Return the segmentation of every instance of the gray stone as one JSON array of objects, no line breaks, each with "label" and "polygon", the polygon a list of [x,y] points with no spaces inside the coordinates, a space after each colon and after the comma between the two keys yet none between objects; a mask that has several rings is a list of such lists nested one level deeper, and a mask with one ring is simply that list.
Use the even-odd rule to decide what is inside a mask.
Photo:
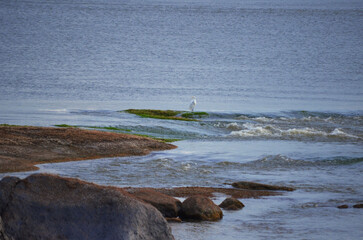
[{"label": "gray stone", "polygon": [[43,174],[34,174],[23,180],[18,181],[11,193],[11,197],[1,199],[7,199],[7,203],[2,202],[1,206],[5,206],[1,213],[1,217],[3,221],[3,234],[16,239],[122,239],[126,240],[141,239],[174,239],[170,228],[160,212],[150,205],[140,202],[121,189],[112,187],[105,187],[75,179],[65,178],[53,175]]}]

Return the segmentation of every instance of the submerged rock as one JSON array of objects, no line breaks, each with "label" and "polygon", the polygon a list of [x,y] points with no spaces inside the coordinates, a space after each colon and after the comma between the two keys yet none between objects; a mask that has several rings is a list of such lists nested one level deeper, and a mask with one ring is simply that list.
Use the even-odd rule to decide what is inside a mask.
[{"label": "submerged rock", "polygon": [[156,208],[162,213],[164,217],[170,218],[174,218],[178,216],[182,204],[179,200],[165,194],[156,191],[151,189],[144,188],[136,189],[138,188],[134,188],[127,190],[128,192],[138,199],[139,199],[152,205]]},{"label": "submerged rock", "polygon": [[[0,234],[15,239],[128,239],[174,239],[169,226],[159,211],[152,206],[141,202],[132,197],[126,192],[120,189],[112,187],[105,187],[75,179],[65,178],[53,175],[43,174],[34,174],[22,180],[16,181],[7,178],[1,181],[0,186],[2,208],[0,214],[3,224],[3,230]],[[11,189],[8,197],[3,191],[7,189]]]},{"label": "submerged rock", "polygon": [[198,195],[187,198],[182,204],[182,208],[180,214],[180,218],[183,220],[189,220],[210,221],[214,221],[219,220],[223,218],[223,214],[221,209],[216,205],[213,202],[213,201],[206,197]]},{"label": "submerged rock", "polygon": [[243,208],[244,206],[244,204],[237,199],[235,198],[227,198],[218,206],[226,210],[238,210]]},{"label": "submerged rock", "polygon": [[242,189],[257,190],[273,190],[290,191],[294,191],[294,189],[289,187],[281,186],[270,185],[257,183],[244,181],[239,181],[241,182],[236,182],[232,184],[233,187]]},{"label": "submerged rock", "polygon": [[345,209],[348,208],[348,205],[344,204],[344,205],[337,206],[337,208],[341,209]]}]

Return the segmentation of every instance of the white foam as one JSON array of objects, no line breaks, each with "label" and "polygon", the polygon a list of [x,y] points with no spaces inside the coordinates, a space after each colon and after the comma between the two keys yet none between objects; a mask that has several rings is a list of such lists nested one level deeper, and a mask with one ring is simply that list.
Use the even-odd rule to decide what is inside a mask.
[{"label": "white foam", "polygon": [[337,128],[335,129],[328,135],[331,136],[345,137],[350,138],[360,138],[360,137],[346,133],[341,129]]},{"label": "white foam", "polygon": [[252,119],[259,122],[274,122],[275,120],[271,118],[261,117],[257,117],[255,118]]},{"label": "white foam", "polygon": [[230,130],[241,130],[241,126],[237,123],[230,123],[226,125],[226,128]]},{"label": "white foam", "polygon": [[294,135],[311,136],[326,136],[327,134],[326,132],[317,130],[313,128],[308,128],[308,127],[306,128],[299,129],[297,128],[290,129],[283,131],[282,130],[282,135]]},{"label": "white foam", "polygon": [[361,138],[359,137],[346,133],[341,129],[336,128],[332,132],[328,132],[310,127],[300,128],[282,129],[278,127],[271,125],[265,125],[249,123],[242,124],[243,129],[230,132],[230,136],[239,137],[270,137],[274,138],[287,137],[297,138],[304,137],[332,137],[355,138]]},{"label": "white foam", "polygon": [[259,126],[254,124],[248,123],[243,124],[244,129],[237,131],[232,131],[230,134],[230,135],[235,136],[245,137],[262,136],[272,136],[275,134],[270,130],[272,129],[271,126]]}]

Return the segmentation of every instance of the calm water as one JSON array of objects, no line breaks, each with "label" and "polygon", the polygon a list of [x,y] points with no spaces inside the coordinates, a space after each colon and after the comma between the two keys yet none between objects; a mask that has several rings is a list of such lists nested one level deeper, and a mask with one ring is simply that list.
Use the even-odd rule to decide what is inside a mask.
[{"label": "calm water", "polygon": [[[108,185],[165,187],[182,186],[223,186],[234,181],[244,180],[292,186],[299,190],[282,196],[263,199],[242,199],[246,206],[242,211],[226,213],[221,222],[172,224],[175,239],[363,239],[361,210],[351,208],[339,211],[336,205],[363,203],[363,85],[362,72],[363,2],[351,0],[285,1],[187,1],[93,1],[0,1],[0,123],[51,126],[58,124],[78,125],[86,128],[92,126],[113,126],[129,130],[133,133],[180,139],[175,150],[153,153],[145,157],[115,158],[79,162],[40,165],[40,171],[60,174]],[[198,122],[171,121],[141,118],[119,111],[130,108],[142,108],[187,110],[191,96],[196,96],[198,102],[196,110],[209,112],[209,116]],[[219,195],[213,200],[218,204],[225,196]],[[14,175],[26,176],[29,172]]]}]

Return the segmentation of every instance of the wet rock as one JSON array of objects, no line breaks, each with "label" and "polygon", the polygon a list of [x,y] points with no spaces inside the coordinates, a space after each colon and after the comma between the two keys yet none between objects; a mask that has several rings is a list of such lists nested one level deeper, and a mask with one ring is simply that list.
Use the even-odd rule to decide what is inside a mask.
[{"label": "wet rock", "polygon": [[236,182],[232,184],[233,187],[242,189],[257,190],[272,190],[289,191],[294,191],[294,189],[289,187],[281,186],[270,185],[257,183],[244,181],[239,181],[241,182]]},{"label": "wet rock", "polygon": [[152,188],[152,189],[170,196],[177,197],[181,197],[185,198],[196,195],[202,195],[206,197],[213,197],[215,193],[222,193],[231,196],[235,198],[258,198],[264,196],[275,196],[282,195],[282,193],[277,191],[259,190],[254,190],[231,188],[225,188],[205,187],[178,187],[174,188]]},{"label": "wet rock", "polygon": [[13,238],[9,238],[5,232],[3,226],[3,222],[1,216],[0,217],[0,240],[14,240]]},{"label": "wet rock", "polygon": [[237,199],[235,198],[227,198],[218,206],[226,210],[238,210],[243,208],[244,206],[244,204]]},{"label": "wet rock", "polygon": [[179,200],[172,197],[156,191],[151,189],[144,188],[140,188],[140,189],[133,188],[133,189],[126,190],[136,198],[141,200],[152,205],[156,208],[162,213],[164,217],[170,218],[174,218],[178,216],[181,208],[182,203]]},{"label": "wet rock", "polygon": [[363,208],[363,204],[356,204],[352,206],[354,207],[352,208]]},{"label": "wet rock", "polygon": [[23,180],[18,181],[10,193],[10,197],[1,199],[3,208],[0,214],[3,222],[3,233],[13,239],[130,239],[174,239],[167,223],[161,213],[151,205],[140,202],[121,189],[113,187],[105,187],[83,181],[46,174],[34,174]]},{"label": "wet rock", "polygon": [[337,208],[341,209],[345,209],[348,208],[348,205],[344,204],[344,205],[337,206]]},{"label": "wet rock", "polygon": [[15,177],[4,177],[0,182],[0,213],[2,212],[9,200],[10,195],[16,185],[20,180],[19,178]]},{"label": "wet rock", "polygon": [[175,222],[180,223],[183,221],[179,218],[170,218],[166,217],[165,219],[169,222]]},{"label": "wet rock", "polygon": [[189,220],[210,221],[214,221],[222,219],[223,215],[222,211],[218,206],[213,203],[213,201],[206,197],[198,195],[194,196],[192,196],[186,199],[182,204],[182,208],[180,214],[180,218],[183,220]]}]

